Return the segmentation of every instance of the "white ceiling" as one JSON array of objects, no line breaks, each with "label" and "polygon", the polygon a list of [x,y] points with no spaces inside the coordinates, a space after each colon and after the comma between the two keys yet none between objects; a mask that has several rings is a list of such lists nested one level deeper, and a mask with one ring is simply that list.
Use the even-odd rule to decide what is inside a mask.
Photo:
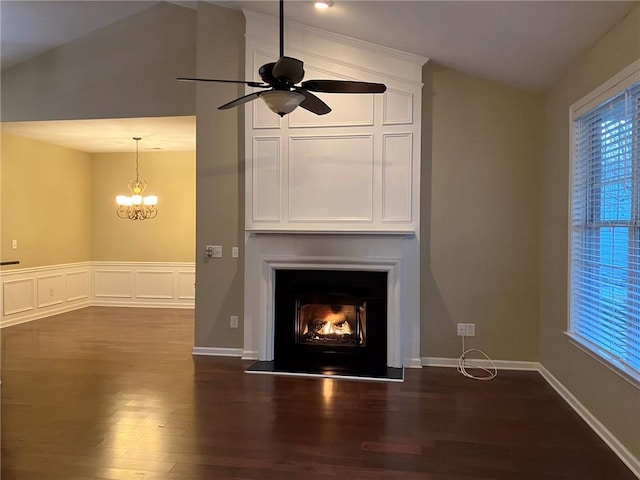
[{"label": "white ceiling", "polygon": [[[326,11],[315,11],[310,0],[286,0],[285,5],[285,19],[427,57],[441,65],[510,85],[531,89],[542,89],[550,86],[565,69],[633,8],[639,1],[404,1],[394,0],[334,0],[334,6]],[[0,50],[3,70],[158,3],[154,0],[146,1],[125,0],[121,1],[48,1],[0,0]],[[59,133],[48,135],[62,138],[65,145],[85,151],[110,151],[114,148],[123,148],[127,138],[146,135],[131,132],[130,125],[124,123],[118,131],[121,120],[108,120],[105,126],[91,120],[78,129],[85,134],[71,134],[71,125],[66,122],[36,122],[29,126],[24,125],[22,135],[44,135],[45,123],[56,123],[51,127]],[[211,1],[234,10],[244,8],[277,16],[279,3],[275,0],[249,1]],[[163,148],[187,149],[172,139]],[[156,124],[158,131],[146,130],[158,140],[164,127]],[[192,8],[195,2],[173,2]],[[109,135],[103,141],[98,140],[104,131]],[[168,127],[169,133],[185,125]],[[90,125],[98,126],[97,130],[91,130]]]},{"label": "white ceiling", "polygon": [[163,151],[195,151],[195,134],[196,124],[195,117],[189,116],[175,117],[82,120],[64,121],[24,122],[5,122],[0,126],[4,132],[90,153],[111,152],[135,152],[135,142],[132,137],[141,137],[139,144],[140,151],[158,150]]}]

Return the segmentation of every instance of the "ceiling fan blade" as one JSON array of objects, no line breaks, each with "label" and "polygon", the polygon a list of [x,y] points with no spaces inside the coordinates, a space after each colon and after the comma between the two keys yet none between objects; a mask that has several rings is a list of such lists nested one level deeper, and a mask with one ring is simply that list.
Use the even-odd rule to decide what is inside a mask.
[{"label": "ceiling fan blade", "polygon": [[382,93],[386,91],[386,87],[385,84],[353,81],[329,80],[309,80],[301,83],[302,88],[310,91],[332,93]]},{"label": "ceiling fan blade", "polygon": [[298,83],[303,79],[304,75],[303,62],[295,58],[283,56],[275,64],[272,69],[272,76],[276,79],[287,83],[294,84]]},{"label": "ceiling fan blade", "polygon": [[219,110],[228,109],[244,104],[255,99],[259,97],[263,92],[255,92],[244,96],[218,107]]},{"label": "ceiling fan blade", "polygon": [[331,109],[326,103],[316,96],[309,92],[304,89],[296,87],[294,90],[304,95],[305,99],[301,102],[299,106],[309,111],[318,115],[324,115],[330,113]]},{"label": "ceiling fan blade", "polygon": [[226,83],[245,84],[251,87],[260,88],[269,88],[270,86],[266,84],[258,82],[250,81],[232,80],[214,79],[202,78],[182,77],[178,77],[177,80],[182,81],[192,81],[209,82]]}]

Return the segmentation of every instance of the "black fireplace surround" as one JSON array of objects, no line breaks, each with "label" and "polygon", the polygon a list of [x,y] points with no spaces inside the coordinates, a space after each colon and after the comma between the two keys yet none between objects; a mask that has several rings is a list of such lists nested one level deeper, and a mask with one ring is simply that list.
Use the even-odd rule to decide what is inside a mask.
[{"label": "black fireplace surround", "polygon": [[274,365],[277,370],[295,372],[353,374],[374,374],[386,371],[387,347],[387,273],[378,271],[330,270],[292,270],[275,270],[275,304]]}]

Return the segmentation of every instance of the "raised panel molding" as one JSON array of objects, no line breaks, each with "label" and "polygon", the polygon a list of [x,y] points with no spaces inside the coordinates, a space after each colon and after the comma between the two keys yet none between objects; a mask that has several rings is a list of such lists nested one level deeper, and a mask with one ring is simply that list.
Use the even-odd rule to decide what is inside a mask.
[{"label": "raised panel molding", "polygon": [[255,165],[252,171],[253,205],[253,221],[279,221],[281,216],[281,150],[280,137],[256,137],[253,141],[253,157]]},{"label": "raised panel molding", "polygon": [[290,137],[288,169],[289,175],[289,221],[294,222],[335,221],[351,222],[356,221],[371,221],[373,217],[373,135],[335,135],[333,136],[302,136]]},{"label": "raised panel molding", "polygon": [[413,121],[413,95],[408,92],[404,92],[396,90],[388,89],[383,98],[383,125],[400,125],[411,124]]},{"label": "raised panel molding", "polygon": [[412,154],[413,137],[411,133],[400,133],[383,135],[382,184],[382,222],[409,222],[412,217],[412,187],[413,183]]},{"label": "raised panel molding", "polygon": [[62,274],[55,274],[53,275],[43,275],[37,277],[37,307],[40,308],[63,303],[66,296],[65,279]]},{"label": "raised panel molding", "polygon": [[24,279],[6,280],[3,281],[3,316],[13,315],[35,309],[34,295],[35,289],[35,278],[22,278]]},{"label": "raised panel molding", "polygon": [[66,295],[67,293],[66,301],[69,302],[84,299],[88,299],[90,294],[90,279],[88,270],[83,271],[73,271],[68,273],[66,277]]},{"label": "raised panel molding", "polygon": [[79,263],[7,270],[0,271],[2,303],[0,328],[30,321],[93,305],[110,306],[193,308],[195,297],[195,263],[155,263],[81,262]]},{"label": "raised panel molding", "polygon": [[0,321],[0,328],[21,323],[84,307],[89,305],[90,277],[90,262],[80,262],[78,263],[6,270],[0,272],[3,286],[2,291],[2,317]]},{"label": "raised panel molding", "polygon": [[[420,148],[422,81],[422,67],[428,59],[302,25],[285,22],[285,33],[290,39],[287,55],[301,59],[305,65],[305,80],[316,78],[378,82],[388,85],[385,94],[316,94],[333,109],[327,115],[317,116],[300,107],[282,118],[269,111],[262,101],[249,102],[245,110],[245,229],[249,232],[320,232],[417,233],[419,229],[420,205]],[[257,80],[257,72],[260,66],[277,58],[277,44],[272,37],[277,18],[245,10],[246,21],[245,77]],[[403,144],[404,139],[388,136],[409,132],[411,145]],[[279,159],[274,158],[277,149],[266,137],[279,138]],[[370,144],[351,147],[364,137],[370,138]],[[397,156],[389,156],[396,149],[405,149]],[[255,90],[247,87],[246,94]]]},{"label": "raised panel molding", "polygon": [[195,271],[179,271],[176,276],[177,292],[177,298],[183,300],[195,300]]},{"label": "raised panel molding", "polygon": [[[178,308],[193,308],[195,297],[195,265],[191,263],[183,263],[161,262],[156,263],[134,262],[93,262],[94,275],[107,275],[109,282],[100,283],[94,280],[94,287],[91,305],[112,306],[134,306]],[[120,277],[121,283],[116,291],[112,282]],[[114,274],[109,278],[108,273]]]},{"label": "raised panel molding", "polygon": [[135,298],[156,299],[170,299],[174,298],[174,289],[173,272],[169,271],[160,271],[138,270],[136,273],[135,287]]},{"label": "raised panel molding", "polygon": [[132,298],[132,271],[128,270],[111,270],[99,269],[94,271],[94,297]]}]

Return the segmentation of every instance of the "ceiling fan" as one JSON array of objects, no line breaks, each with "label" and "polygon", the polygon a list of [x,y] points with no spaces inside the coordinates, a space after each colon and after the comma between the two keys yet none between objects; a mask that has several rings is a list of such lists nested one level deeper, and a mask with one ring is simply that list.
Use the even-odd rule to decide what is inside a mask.
[{"label": "ceiling fan", "polygon": [[268,63],[259,67],[259,72],[262,82],[200,78],[181,77],[177,80],[245,84],[251,87],[265,89],[248,94],[223,105],[217,108],[223,110],[239,106],[256,99],[261,98],[271,110],[281,116],[290,113],[298,106],[318,115],[324,115],[330,112],[331,108],[323,101],[311,92],[338,93],[382,93],[386,91],[386,85],[378,83],[336,80],[323,80],[319,79],[302,81],[304,77],[303,61],[284,55],[284,0],[280,0],[279,31],[279,59],[275,62]]}]

